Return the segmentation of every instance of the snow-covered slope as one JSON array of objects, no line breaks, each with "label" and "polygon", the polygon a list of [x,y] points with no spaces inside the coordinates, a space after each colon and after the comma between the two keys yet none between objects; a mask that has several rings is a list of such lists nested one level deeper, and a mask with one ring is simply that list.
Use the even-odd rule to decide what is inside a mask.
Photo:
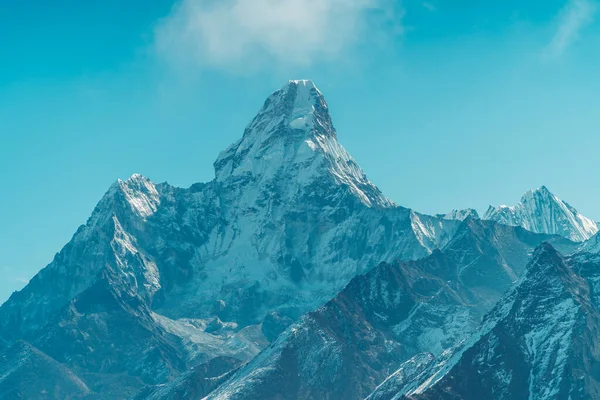
[{"label": "snow-covered slope", "polygon": [[[519,284],[503,298],[485,320],[479,331],[466,341],[465,345],[446,361],[435,366],[429,374],[422,375],[419,379],[422,383],[403,389],[408,399],[545,399],[592,399],[600,397],[600,373],[597,368],[600,358],[600,346],[597,339],[600,328],[600,315],[597,302],[600,265],[600,257],[582,254],[566,259],[549,244],[543,244],[538,249]],[[401,392],[394,398],[400,398]]]},{"label": "snow-covered slope", "polygon": [[520,226],[533,232],[559,235],[577,242],[582,242],[590,238],[598,232],[599,228],[596,222],[579,214],[576,209],[560,199],[552,193],[544,186],[534,191],[530,190],[524,194],[519,204],[511,207],[507,206],[489,207],[482,219],[492,220],[509,225]]},{"label": "snow-covered slope", "polygon": [[[465,335],[476,330],[483,316],[515,281],[524,269],[534,247],[550,237],[529,232],[523,229],[470,218],[462,223],[453,239],[442,251],[436,251],[429,257],[413,262],[384,263],[364,275],[356,277],[335,298],[314,312],[309,313],[279,336],[275,342],[207,397],[212,400],[256,400],[266,398],[291,399],[363,399],[391,374],[396,375],[387,381],[386,390],[393,390],[390,386],[406,380],[418,373],[413,366],[420,366],[428,356],[414,357],[425,352],[437,357],[463,339]],[[568,241],[559,238],[559,243]]]},{"label": "snow-covered slope", "polygon": [[[279,193],[284,201],[287,196],[293,197],[307,185],[313,185],[325,178],[332,179],[336,186],[352,193],[366,205],[381,208],[394,206],[393,202],[385,197],[367,178],[356,162],[339,143],[324,97],[311,81],[291,81],[287,86],[271,95],[255,118],[246,129],[242,138],[219,155],[215,164],[216,180],[234,186],[252,180],[258,189],[261,185],[272,185],[276,179],[283,179],[293,177],[294,181],[285,181]],[[254,205],[260,192],[256,190],[239,198],[241,205]]]},{"label": "snow-covered slope", "polygon": [[[111,186],[90,217],[48,266],[33,278],[29,284],[0,307],[0,336],[10,343],[23,337],[87,378],[94,391],[112,385],[136,391],[142,383],[155,384],[165,382],[198,363],[219,356],[248,360],[299,316],[329,300],[356,275],[368,271],[382,261],[421,258],[447,243],[461,222],[425,215],[392,204],[370,181],[338,141],[323,95],[310,81],[291,81],[269,97],[254,120],[247,127],[242,138],[218,156],[215,166],[215,180],[181,189],[165,183],[157,184],[138,174]],[[133,336],[124,333],[123,326],[127,326]],[[259,325],[268,314],[270,318]]]}]

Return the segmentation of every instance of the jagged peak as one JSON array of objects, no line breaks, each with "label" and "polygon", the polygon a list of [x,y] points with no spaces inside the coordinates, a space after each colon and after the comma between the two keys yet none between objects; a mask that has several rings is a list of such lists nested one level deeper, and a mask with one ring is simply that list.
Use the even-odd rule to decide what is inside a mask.
[{"label": "jagged peak", "polygon": [[[323,95],[311,80],[290,80],[287,84],[269,96],[255,118],[246,129],[244,136],[253,135],[267,131],[281,131],[288,127],[290,131],[301,130],[308,134],[316,130],[321,134],[336,136],[329,113],[327,104]],[[292,131],[287,134],[292,135]]]},{"label": "jagged peak", "polygon": [[123,203],[128,205],[131,212],[135,215],[144,219],[148,218],[156,212],[160,204],[160,195],[154,183],[149,178],[137,173],[124,180],[118,179],[111,185],[102,199],[96,207],[88,224],[95,224],[110,219],[114,213],[121,211]]},{"label": "jagged peak", "polygon": [[221,153],[214,164],[217,182],[245,180],[250,177],[255,181],[289,179],[291,184],[304,185],[329,177],[339,184],[347,186],[365,204],[369,206],[375,205],[385,207],[395,205],[385,197],[367,178],[356,162],[337,140],[337,135],[329,114],[328,106],[322,94],[310,80],[291,81],[269,96],[259,113],[247,127],[242,138]]},{"label": "jagged peak", "polygon": [[141,217],[146,218],[154,214],[160,204],[160,197],[155,185],[151,180],[140,174],[136,173],[124,181],[120,180],[117,181],[121,190],[124,195],[127,202],[130,206],[132,211]]},{"label": "jagged peak", "polygon": [[[295,101],[297,102],[303,99],[308,100],[318,101],[322,100],[323,96],[321,92],[312,80],[290,80],[287,84],[283,86],[280,90],[287,94],[291,94],[295,96]],[[276,94],[277,92],[273,93]]]},{"label": "jagged peak", "polygon": [[528,230],[539,233],[560,235],[574,241],[581,242],[588,239],[598,232],[598,224],[582,215],[573,207],[559,198],[549,190],[547,186],[543,185],[537,189],[527,191],[522,197],[519,203],[514,206],[501,205],[496,207],[490,206],[482,218],[510,225],[520,226]]},{"label": "jagged peak", "polygon": [[117,182],[120,183],[129,184],[136,183],[151,182],[150,179],[138,173],[133,173],[130,177],[124,180],[120,179],[117,179]]},{"label": "jagged peak", "polygon": [[522,278],[522,282],[518,286],[518,291],[524,296],[530,296],[534,292],[534,288],[538,288],[542,292],[548,294],[551,292],[550,288],[553,287],[568,291],[574,298],[580,299],[581,292],[586,286],[582,278],[576,275],[572,268],[568,266],[564,256],[549,243],[545,242],[536,247],[531,260]]},{"label": "jagged peak", "polygon": [[529,190],[523,195],[521,199],[521,203],[524,203],[532,199],[545,199],[549,201],[558,202],[562,201],[555,195],[544,185],[542,186],[534,190]]},{"label": "jagged peak", "polygon": [[532,255],[531,264],[539,264],[542,259],[546,257],[550,257],[555,259],[560,257],[562,260],[562,256],[549,242],[543,242],[536,247]]},{"label": "jagged peak", "polygon": [[299,80],[290,80],[288,81],[288,85],[303,85],[307,87],[316,88],[316,87],[313,81],[309,79],[303,79]]}]

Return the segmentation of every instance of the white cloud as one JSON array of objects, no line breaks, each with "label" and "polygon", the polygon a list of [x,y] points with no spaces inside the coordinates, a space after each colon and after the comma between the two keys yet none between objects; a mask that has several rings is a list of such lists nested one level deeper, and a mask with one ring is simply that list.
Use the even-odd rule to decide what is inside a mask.
[{"label": "white cloud", "polygon": [[597,7],[596,3],[591,0],[569,0],[558,16],[558,26],[555,34],[548,48],[550,54],[556,56],[560,55],[573,43],[578,40],[580,31],[585,27],[593,22]]},{"label": "white cloud", "polygon": [[171,61],[190,62],[200,66],[233,69],[243,69],[268,63],[283,65],[309,65],[320,59],[334,60],[352,47],[376,37],[381,37],[381,30],[398,33],[401,14],[395,12],[394,0],[181,0],[156,28],[156,47],[160,55]]},{"label": "white cloud", "polygon": [[436,5],[428,1],[423,1],[421,4],[424,8],[431,12],[436,12],[438,9]]}]

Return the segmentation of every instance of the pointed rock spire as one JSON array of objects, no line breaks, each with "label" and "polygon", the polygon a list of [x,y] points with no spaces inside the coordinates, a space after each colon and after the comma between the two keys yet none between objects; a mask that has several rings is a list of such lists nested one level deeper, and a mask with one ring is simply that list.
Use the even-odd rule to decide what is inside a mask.
[{"label": "pointed rock spire", "polygon": [[317,181],[321,186],[330,179],[333,184],[345,186],[366,205],[384,207],[393,206],[393,202],[386,198],[382,194],[367,178],[356,162],[337,140],[337,135],[331,119],[326,100],[311,80],[290,81],[282,88],[269,96],[258,114],[247,127],[242,138],[220,154],[214,165],[217,182],[231,182],[258,181],[262,183],[285,180],[291,186],[306,186]]},{"label": "pointed rock spire", "polygon": [[530,190],[523,195],[519,204],[512,207],[503,205],[496,207],[490,206],[482,219],[490,220],[509,225],[520,226],[532,232],[559,235],[577,242],[585,241],[598,232],[599,228],[597,223],[579,214],[577,210],[551,193],[545,185],[535,190]]}]

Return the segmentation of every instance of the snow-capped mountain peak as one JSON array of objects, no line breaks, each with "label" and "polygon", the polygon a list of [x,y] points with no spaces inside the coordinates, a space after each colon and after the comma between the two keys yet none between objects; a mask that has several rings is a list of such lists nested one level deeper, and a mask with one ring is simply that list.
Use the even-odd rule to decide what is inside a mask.
[{"label": "snow-capped mountain peak", "polygon": [[328,106],[322,94],[310,80],[291,81],[268,97],[260,111],[246,129],[242,138],[220,154],[214,165],[217,182],[261,181],[266,185],[274,181],[288,181],[291,192],[297,192],[302,187],[315,183],[324,184],[323,177],[330,177],[335,184],[345,186],[365,204],[369,206],[387,207],[394,206],[393,202],[385,197],[368,179],[356,162],[337,140],[337,134],[331,119]]},{"label": "snow-capped mountain peak", "polygon": [[147,218],[156,212],[158,207],[160,204],[160,197],[155,185],[151,180],[139,174],[133,174],[131,177],[124,181],[119,179],[116,184],[124,195],[127,202],[130,206],[132,211],[143,218]]},{"label": "snow-capped mountain peak", "polygon": [[520,202],[514,206],[503,205],[498,207],[490,206],[482,219],[491,220],[509,225],[520,226],[533,232],[560,235],[574,241],[581,242],[588,239],[598,232],[599,228],[596,222],[579,214],[577,210],[548,190],[547,186],[543,186],[538,189],[527,191],[522,197]]},{"label": "snow-capped mountain peak", "polygon": [[151,216],[158,210],[161,200],[156,185],[149,179],[139,174],[135,174],[124,180],[118,179],[112,184],[95,208],[90,218],[87,223],[83,228],[87,233],[83,232],[85,237],[95,229],[107,225],[113,226],[112,219],[115,214],[120,218],[128,219],[132,217],[141,221],[144,221]]}]

